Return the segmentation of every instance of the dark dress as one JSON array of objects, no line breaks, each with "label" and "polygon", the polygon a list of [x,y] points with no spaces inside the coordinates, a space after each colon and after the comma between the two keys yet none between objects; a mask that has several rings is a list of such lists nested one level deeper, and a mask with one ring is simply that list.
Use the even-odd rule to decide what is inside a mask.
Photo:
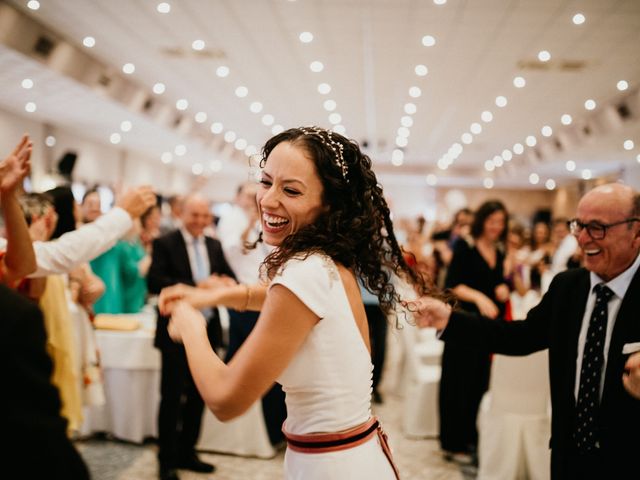
[{"label": "dark dress", "polygon": [[[442,371],[439,396],[440,426],[440,443],[443,450],[454,452],[467,452],[474,451],[477,445],[478,435],[476,425],[476,418],[480,402],[488,387],[490,370],[490,353],[487,349],[462,347],[449,343],[445,343],[442,360]],[[474,245],[469,241],[459,238],[454,245],[453,256],[446,277],[445,288],[453,288],[459,285],[465,285],[481,292],[493,301],[500,309],[500,317],[504,312],[504,304],[498,302],[495,297],[495,287],[504,282],[503,273],[504,254],[498,249],[495,268],[491,268]],[[472,303],[459,301],[458,307],[469,312],[478,312],[476,305]]]}]

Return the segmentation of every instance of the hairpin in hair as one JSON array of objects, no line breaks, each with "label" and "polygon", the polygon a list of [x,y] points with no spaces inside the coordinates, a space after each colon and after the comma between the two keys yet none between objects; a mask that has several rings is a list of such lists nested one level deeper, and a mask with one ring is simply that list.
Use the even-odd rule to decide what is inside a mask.
[{"label": "hairpin in hair", "polygon": [[335,163],[340,169],[344,180],[348,182],[348,167],[344,159],[343,152],[343,147],[342,143],[332,138],[332,131],[323,129],[315,126],[311,126],[309,127],[301,127],[300,130],[305,134],[315,136],[320,139],[321,142],[332,150],[335,156]]}]

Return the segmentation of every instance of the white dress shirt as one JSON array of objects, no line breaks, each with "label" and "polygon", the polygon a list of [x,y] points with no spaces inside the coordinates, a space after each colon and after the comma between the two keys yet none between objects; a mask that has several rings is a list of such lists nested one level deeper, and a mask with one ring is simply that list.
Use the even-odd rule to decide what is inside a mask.
[{"label": "white dress shirt", "polygon": [[[132,219],[126,211],[119,207],[115,207],[107,213],[90,223],[84,225],[73,231],[64,234],[55,240],[43,242],[37,241],[33,243],[37,266],[37,270],[27,277],[36,278],[56,274],[64,274],[97,257],[111,248],[132,226]],[[6,239],[0,238],[0,251],[6,250]]]},{"label": "white dress shirt", "polygon": [[198,268],[196,258],[195,248],[198,248],[198,252],[204,263],[205,271],[207,278],[211,273],[211,269],[209,255],[206,247],[204,234],[198,237],[199,242],[195,242],[195,238],[184,228],[179,228],[182,234],[185,242],[190,265],[193,279],[196,283],[203,279],[198,279]]},{"label": "white dress shirt", "polygon": [[596,299],[594,288],[597,284],[603,283],[614,292],[614,296],[609,300],[608,305],[606,334],[603,353],[604,359],[602,373],[600,381],[600,397],[602,396],[608,357],[608,352],[617,315],[624,297],[630,284],[640,265],[640,254],[629,268],[609,282],[604,282],[596,273],[590,272],[590,293],[588,297],[578,340],[578,349],[576,363],[576,373],[574,393],[576,400],[578,397],[581,370],[584,351],[590,318],[593,311]]}]

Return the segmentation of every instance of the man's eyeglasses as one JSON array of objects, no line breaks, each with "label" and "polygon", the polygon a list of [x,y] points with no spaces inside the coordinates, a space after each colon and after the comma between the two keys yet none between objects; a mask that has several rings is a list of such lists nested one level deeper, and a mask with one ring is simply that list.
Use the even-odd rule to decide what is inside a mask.
[{"label": "man's eyeglasses", "polygon": [[577,219],[568,220],[567,224],[571,233],[576,236],[580,234],[583,229],[586,229],[589,236],[595,240],[600,240],[605,238],[608,229],[615,226],[633,222],[640,221],[640,218],[636,218],[634,217],[617,222],[605,224],[594,221],[586,223],[582,223]]}]

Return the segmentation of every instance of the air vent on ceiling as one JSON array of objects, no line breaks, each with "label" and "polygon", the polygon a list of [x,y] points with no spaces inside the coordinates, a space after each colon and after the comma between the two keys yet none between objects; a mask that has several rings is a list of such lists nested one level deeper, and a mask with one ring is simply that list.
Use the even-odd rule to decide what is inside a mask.
[{"label": "air vent on ceiling", "polygon": [[108,87],[109,86],[111,82],[111,78],[105,74],[100,74],[97,81],[98,84],[104,87]]},{"label": "air vent on ceiling", "polygon": [[616,108],[619,115],[621,119],[626,120],[631,117],[631,111],[626,103],[620,103]]},{"label": "air vent on ceiling", "polygon": [[42,35],[38,37],[33,49],[34,53],[35,53],[44,58],[47,58],[51,53],[55,47],[55,42],[48,37]]},{"label": "air vent on ceiling", "polygon": [[227,57],[224,50],[215,48],[198,51],[176,47],[172,48],[165,48],[161,50],[161,53],[166,56],[178,58],[188,58],[219,59],[226,59]]},{"label": "air vent on ceiling", "polygon": [[518,68],[522,70],[539,71],[550,71],[573,72],[579,72],[583,70],[587,67],[587,62],[582,60],[562,60],[542,62],[536,59],[529,60],[520,60],[517,64]]}]

